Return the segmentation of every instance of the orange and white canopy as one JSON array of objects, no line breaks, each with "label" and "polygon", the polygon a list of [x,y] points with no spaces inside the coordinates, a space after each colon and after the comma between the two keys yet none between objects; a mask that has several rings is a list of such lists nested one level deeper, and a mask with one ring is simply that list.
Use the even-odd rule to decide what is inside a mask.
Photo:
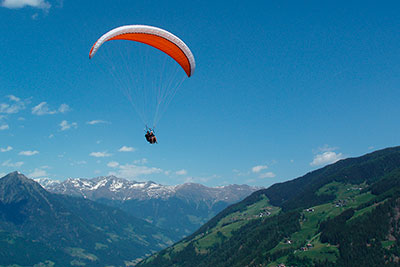
[{"label": "orange and white canopy", "polygon": [[193,54],[184,42],[176,36],[169,32],[156,27],[143,25],[128,25],[116,28],[108,32],[99,38],[92,47],[89,54],[89,58],[92,58],[103,43],[112,40],[127,40],[139,42],[152,46],[164,52],[176,61],[185,71],[188,77],[192,76],[195,69],[195,62]]}]

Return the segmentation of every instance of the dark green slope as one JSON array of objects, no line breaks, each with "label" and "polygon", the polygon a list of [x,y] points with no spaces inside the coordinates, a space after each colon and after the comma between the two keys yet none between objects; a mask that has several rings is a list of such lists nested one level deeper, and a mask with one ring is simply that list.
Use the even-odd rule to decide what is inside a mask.
[{"label": "dark green slope", "polygon": [[92,266],[107,265],[122,266],[143,256],[161,249],[171,243],[170,234],[163,230],[159,229],[144,221],[128,215],[118,209],[109,207],[89,200],[48,193],[40,185],[18,173],[14,172],[0,179],[0,246],[1,250],[0,265],[20,264],[25,266],[49,260],[59,266],[82,265]]},{"label": "dark green slope", "polygon": [[334,164],[329,165],[325,167],[309,173],[303,176],[287,182],[275,184],[264,191],[273,205],[282,207],[284,210],[288,210],[298,208],[306,208],[310,206],[321,204],[334,199],[334,195],[328,194],[316,195],[316,191],[327,184],[335,181],[344,183],[359,184],[364,182],[371,184],[377,181],[390,172],[396,169],[400,169],[400,147],[393,147],[370,153],[360,157],[341,160]]},{"label": "dark green slope", "polygon": [[189,237],[141,262],[138,266],[276,266],[282,263],[294,266],[379,266],[383,264],[390,266],[398,266],[400,257],[400,146],[374,152],[361,157],[343,160],[291,181],[274,185],[267,189],[258,191],[239,203],[231,206],[221,212]]}]

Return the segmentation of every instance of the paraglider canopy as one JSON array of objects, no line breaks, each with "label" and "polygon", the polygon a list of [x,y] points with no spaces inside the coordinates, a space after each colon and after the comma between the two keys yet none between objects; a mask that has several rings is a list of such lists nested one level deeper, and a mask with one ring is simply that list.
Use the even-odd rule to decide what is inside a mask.
[{"label": "paraglider canopy", "polygon": [[[165,30],[156,27],[143,25],[126,25],[111,30],[100,37],[93,45],[89,54],[90,60],[95,55],[103,44],[109,41],[116,40],[124,40],[133,41],[134,45],[129,42],[112,42],[99,57],[100,61],[102,56],[106,56],[104,63],[108,77],[112,77],[118,86],[114,87],[120,89],[140,117],[142,121],[145,125],[150,125],[154,129],[184,80],[193,75],[195,68],[195,62],[193,54],[185,43],[176,36]],[[150,50],[141,52],[139,48],[144,48]],[[107,54],[111,55],[107,58]],[[162,61],[156,61],[162,59]],[[154,139],[156,143],[155,135]]]},{"label": "paraglider canopy", "polygon": [[143,25],[129,25],[123,26],[114,29],[101,36],[92,47],[89,54],[89,58],[92,58],[103,43],[112,40],[129,40],[143,43],[154,47],[162,51],[167,54],[177,62],[185,71],[188,77],[192,75],[195,69],[195,62],[194,57],[187,45],[177,37],[171,33],[162,29],[156,27]]}]

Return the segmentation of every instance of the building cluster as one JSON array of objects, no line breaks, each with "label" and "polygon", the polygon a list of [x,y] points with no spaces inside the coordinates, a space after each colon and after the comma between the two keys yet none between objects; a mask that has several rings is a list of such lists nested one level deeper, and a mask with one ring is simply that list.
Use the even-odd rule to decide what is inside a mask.
[{"label": "building cluster", "polygon": [[333,203],[335,207],[341,207],[346,206],[347,202],[346,200],[338,200]]},{"label": "building cluster", "polygon": [[267,211],[263,211],[259,213],[259,216],[260,218],[271,215],[271,212]]}]

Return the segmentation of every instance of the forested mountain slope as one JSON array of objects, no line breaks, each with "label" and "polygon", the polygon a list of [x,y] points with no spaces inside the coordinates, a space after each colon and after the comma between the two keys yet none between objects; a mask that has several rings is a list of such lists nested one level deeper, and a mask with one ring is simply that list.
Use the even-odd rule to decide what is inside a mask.
[{"label": "forested mountain slope", "polygon": [[172,244],[171,235],[168,231],[162,230],[145,221],[131,216],[118,209],[110,207],[85,199],[50,193],[43,189],[39,184],[17,172],[13,172],[0,179],[0,266],[16,264],[23,266],[30,266],[45,262],[59,266],[81,265],[92,266],[104,266],[108,265],[123,266],[138,259]]},{"label": "forested mountain slope", "polygon": [[393,147],[374,152],[361,157],[345,159],[288,182],[276,184],[267,189],[258,191],[242,201],[225,209],[189,237],[141,262],[138,266],[277,266],[281,264],[288,266],[379,266],[385,264],[398,267],[400,255],[400,147]]}]

